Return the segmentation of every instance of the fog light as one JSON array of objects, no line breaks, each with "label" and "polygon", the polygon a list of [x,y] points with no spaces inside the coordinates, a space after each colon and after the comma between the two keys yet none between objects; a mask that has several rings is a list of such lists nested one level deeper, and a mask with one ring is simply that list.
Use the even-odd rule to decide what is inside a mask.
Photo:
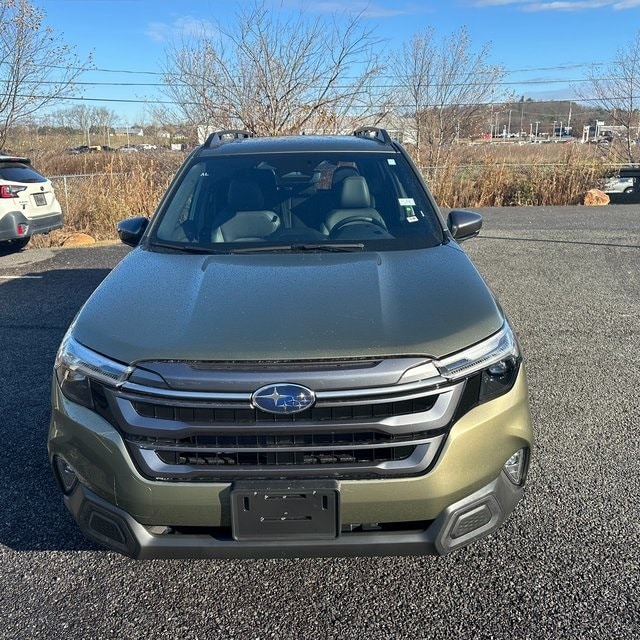
[{"label": "fog light", "polygon": [[521,485],[524,481],[526,471],[527,451],[523,448],[514,453],[504,464],[504,470],[511,481],[516,485]]},{"label": "fog light", "polygon": [[56,455],[55,462],[58,477],[62,485],[63,490],[65,494],[70,493],[77,481],[77,475],[73,469],[65,460]]}]

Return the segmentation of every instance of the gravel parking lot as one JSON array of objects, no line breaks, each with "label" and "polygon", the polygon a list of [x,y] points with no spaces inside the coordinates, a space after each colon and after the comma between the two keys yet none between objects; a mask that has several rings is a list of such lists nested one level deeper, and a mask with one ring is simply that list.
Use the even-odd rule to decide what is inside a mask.
[{"label": "gravel parking lot", "polygon": [[637,639],[640,635],[640,393],[640,206],[486,209],[482,236],[463,245],[501,301],[518,334],[527,360],[536,443],[527,494],[506,525],[490,538],[447,557],[218,561],[133,561],[99,549],[84,539],[64,508],[48,467],[46,456],[50,374],[57,345],[79,306],[128,249],[120,245],[68,250],[33,250],[0,258],[0,432],[2,447],[0,470],[0,638],[225,638],[349,638],[416,640],[430,638],[590,638]]}]

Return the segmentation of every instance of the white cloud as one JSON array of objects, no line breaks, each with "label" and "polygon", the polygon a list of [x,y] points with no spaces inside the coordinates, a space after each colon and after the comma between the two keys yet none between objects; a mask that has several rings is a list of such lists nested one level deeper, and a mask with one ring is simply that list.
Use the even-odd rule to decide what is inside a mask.
[{"label": "white cloud", "polygon": [[631,9],[640,7],[640,0],[551,0],[547,1],[543,0],[536,1],[528,0],[474,0],[473,5],[480,8],[486,7],[505,6],[513,5],[519,7],[521,11],[530,12],[555,11],[571,12],[572,11],[585,11],[609,7],[615,10],[620,10]]},{"label": "white cloud", "polygon": [[515,4],[523,4],[530,1],[528,0],[477,0],[472,4],[477,7],[498,6],[505,6]]},{"label": "white cloud", "polygon": [[159,42],[167,42],[179,36],[187,37],[192,36],[211,35],[217,33],[217,27],[209,21],[195,18],[188,16],[178,18],[174,23],[153,22],[148,24],[146,28],[145,33],[150,39]]},{"label": "white cloud", "polygon": [[388,3],[393,6],[387,7],[380,3],[376,3],[365,0],[344,0],[340,1],[332,0],[317,0],[311,4],[302,2],[301,0],[280,0],[281,5],[303,9],[308,12],[331,13],[341,14],[345,12],[359,14],[367,18],[381,18],[405,15],[410,15],[421,14],[432,11],[431,7],[424,6],[424,3],[411,2],[401,5],[395,2]]},{"label": "white cloud", "polygon": [[610,0],[566,0],[562,1],[542,2],[529,3],[522,8],[529,12],[552,11],[581,11],[602,8],[613,4]]}]

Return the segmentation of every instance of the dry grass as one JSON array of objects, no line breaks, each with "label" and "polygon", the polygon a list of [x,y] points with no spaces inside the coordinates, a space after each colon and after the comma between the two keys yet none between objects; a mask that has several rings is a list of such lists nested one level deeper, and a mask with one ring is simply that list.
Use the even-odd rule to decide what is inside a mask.
[{"label": "dry grass", "polygon": [[63,232],[39,239],[40,246],[59,243],[64,236],[76,231],[86,233],[98,240],[111,240],[116,238],[115,227],[117,222],[128,217],[150,215],[185,157],[182,153],[156,152],[150,153],[101,153],[76,155],[32,154],[33,163],[39,170],[52,179],[60,203],[65,216],[65,227]]},{"label": "dry grass", "polygon": [[437,168],[424,168],[423,172],[439,204],[444,208],[466,208],[497,206],[525,206],[566,205],[579,203],[586,191],[598,185],[608,170],[608,165],[594,147],[575,144],[516,145],[506,144],[454,148],[448,155],[443,165]]},{"label": "dry grass", "polygon": [[[602,177],[611,172],[611,168],[592,145],[528,145],[506,144],[451,147],[439,168],[423,168],[423,173],[439,204],[444,208],[468,208],[492,206],[563,205],[579,203],[586,190],[598,185]],[[68,154],[58,151],[30,152],[35,167],[48,176],[84,176],[54,179],[56,191],[65,215],[65,229],[60,233],[33,239],[34,246],[57,245],[66,234],[76,231],[87,233],[99,241],[116,239],[115,224],[126,217],[151,214],[185,156],[178,152]]]}]

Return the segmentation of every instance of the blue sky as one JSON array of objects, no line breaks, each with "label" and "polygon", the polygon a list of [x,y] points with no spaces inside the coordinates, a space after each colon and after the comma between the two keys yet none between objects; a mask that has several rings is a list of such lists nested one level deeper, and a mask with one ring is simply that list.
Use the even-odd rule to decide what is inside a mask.
[{"label": "blue sky", "polygon": [[[575,96],[571,87],[583,77],[591,64],[610,62],[617,49],[632,41],[640,30],[640,0],[373,0],[369,2],[356,0],[264,0],[275,11],[284,12],[301,9],[312,15],[349,10],[363,12],[363,19],[390,48],[398,47],[418,30],[430,27],[442,38],[464,26],[468,29],[473,47],[477,49],[487,42],[491,43],[491,63],[502,65],[508,72],[506,79],[516,94],[537,99],[569,99]],[[160,82],[160,69],[169,42],[183,31],[203,22],[229,24],[243,0],[200,0],[193,2],[174,0],[31,0],[46,12],[45,22],[83,57],[92,52],[96,71],[88,72],[81,80],[90,83],[114,83],[86,87],[84,95],[92,106],[105,106],[120,114],[123,122],[149,122],[150,116],[141,101],[156,94],[157,88],[143,85]]]}]

